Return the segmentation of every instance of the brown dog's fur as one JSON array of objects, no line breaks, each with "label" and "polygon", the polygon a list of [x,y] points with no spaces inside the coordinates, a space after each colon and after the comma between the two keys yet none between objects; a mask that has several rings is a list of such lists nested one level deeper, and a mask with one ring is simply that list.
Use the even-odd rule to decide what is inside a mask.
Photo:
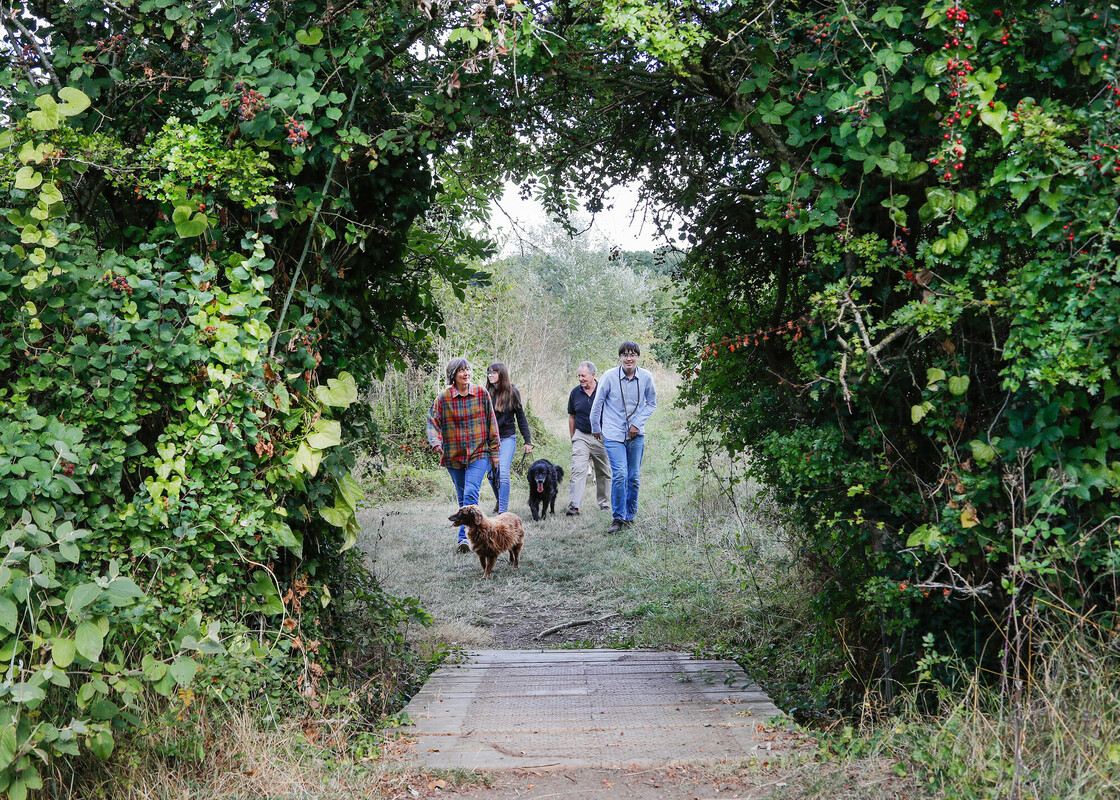
[{"label": "brown dog's fur", "polygon": [[476,504],[462,507],[448,518],[454,526],[462,525],[466,527],[467,536],[472,548],[478,556],[483,569],[483,579],[490,576],[499,555],[508,550],[512,567],[517,569],[525,533],[521,519],[511,512],[505,512],[494,517],[486,518]]}]

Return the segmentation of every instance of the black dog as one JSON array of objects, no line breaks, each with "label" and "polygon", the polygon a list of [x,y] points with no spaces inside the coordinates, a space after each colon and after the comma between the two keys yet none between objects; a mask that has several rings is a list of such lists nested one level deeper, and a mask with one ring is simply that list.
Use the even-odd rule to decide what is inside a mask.
[{"label": "black dog", "polygon": [[555,503],[559,490],[559,486],[564,474],[563,468],[555,465],[546,459],[538,459],[529,468],[527,477],[530,489],[529,496],[529,505],[534,521],[545,519],[548,510],[555,514]]}]

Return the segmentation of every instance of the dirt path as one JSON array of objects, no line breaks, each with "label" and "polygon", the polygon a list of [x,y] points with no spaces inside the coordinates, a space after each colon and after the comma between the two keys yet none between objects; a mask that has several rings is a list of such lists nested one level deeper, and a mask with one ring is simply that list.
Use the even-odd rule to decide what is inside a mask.
[{"label": "dirt path", "polygon": [[[508,649],[568,646],[606,646],[631,639],[638,623],[633,613],[635,603],[625,584],[625,576],[635,567],[634,532],[611,538],[604,532],[610,521],[609,512],[588,511],[577,517],[551,516],[544,522],[533,522],[526,512],[526,537],[519,570],[512,570],[506,558],[500,559],[491,579],[483,582],[477,557],[455,551],[454,532],[447,520],[454,501],[442,499],[394,504],[393,508],[365,510],[359,514],[365,533],[360,542],[384,588],[396,594],[417,597],[434,618],[432,629],[413,632],[420,641],[439,641],[465,647]],[[573,626],[541,638],[537,635],[555,626],[585,619],[596,619],[615,614],[602,622]]]}]

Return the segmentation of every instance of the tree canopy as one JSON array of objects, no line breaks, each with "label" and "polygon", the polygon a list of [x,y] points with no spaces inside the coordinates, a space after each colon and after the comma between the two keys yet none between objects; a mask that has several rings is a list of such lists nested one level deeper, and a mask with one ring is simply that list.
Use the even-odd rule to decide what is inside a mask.
[{"label": "tree canopy", "polygon": [[572,187],[597,187],[639,179],[645,198],[690,251],[677,276],[685,294],[678,313],[677,363],[688,382],[683,397],[701,408],[699,425],[717,430],[717,447],[748,454],[756,474],[779,492],[805,530],[802,559],[819,576],[821,617],[853,647],[859,679],[897,679],[925,653],[950,647],[970,658],[1016,664],[1030,615],[1047,604],[1080,611],[1115,607],[1114,533],[1120,477],[1117,396],[1117,139],[1116,13],[1106,3],[928,2],[914,7],[856,2],[662,2],[655,0],[550,3],[546,44],[531,63],[532,107],[511,112],[526,147],[516,164],[559,209],[570,203]]}]

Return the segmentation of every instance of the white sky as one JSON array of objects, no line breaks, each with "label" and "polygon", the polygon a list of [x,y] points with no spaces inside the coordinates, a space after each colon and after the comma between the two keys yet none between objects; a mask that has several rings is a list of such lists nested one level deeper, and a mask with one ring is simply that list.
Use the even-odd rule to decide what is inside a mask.
[{"label": "white sky", "polygon": [[[603,204],[612,207],[597,214],[590,234],[594,234],[606,240],[608,244],[629,251],[653,250],[664,242],[655,238],[656,231],[652,223],[639,214],[632,219],[638,200],[636,193],[628,187],[619,187],[612,191]],[[500,211],[496,206],[491,219],[491,226],[495,233],[501,230],[500,238],[508,236],[515,224],[521,237],[529,236],[535,228],[544,224],[547,218],[539,203],[534,200],[521,200],[515,185],[508,184],[500,202]],[[512,226],[509,217],[513,218]]]}]

